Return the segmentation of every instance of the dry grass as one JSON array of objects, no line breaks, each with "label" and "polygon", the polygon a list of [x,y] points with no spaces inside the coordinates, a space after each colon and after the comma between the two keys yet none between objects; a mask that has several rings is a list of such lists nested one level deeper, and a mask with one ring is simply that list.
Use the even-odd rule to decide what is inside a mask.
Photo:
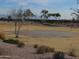
[{"label": "dry grass", "polygon": [[[59,31],[72,32],[79,32],[79,28],[72,28],[72,29],[69,27],[54,27],[41,25],[36,25],[38,24],[34,25],[28,24],[23,24],[21,30],[29,30],[27,31],[34,30],[46,30]],[[12,23],[6,23],[2,22],[2,24],[0,21],[0,32],[5,31],[11,30],[9,31],[14,30],[15,26],[14,27],[14,23],[10,22]]]},{"label": "dry grass", "polygon": [[[19,40],[20,38],[20,42],[21,41],[25,43],[26,44],[33,44],[44,45],[55,48],[57,52],[58,51],[62,51],[67,52],[71,49],[69,48],[73,48],[72,47],[76,49],[75,53],[76,53],[78,57],[79,55],[79,36],[77,35],[78,36],[67,38],[65,38],[61,37],[63,38],[55,37],[51,38],[39,37],[41,38],[38,37],[34,38],[36,37],[24,36],[20,36]],[[58,31],[72,32],[79,32],[79,28],[73,28],[71,31],[71,28],[67,27],[51,27],[39,25],[28,25],[30,24],[26,25],[26,24],[22,26],[21,30],[31,31],[34,30],[45,30]],[[0,30],[1,32],[4,31],[2,32],[6,31],[10,31],[14,30],[14,24],[12,23],[7,23],[3,24],[5,23],[0,23]],[[14,36],[14,34],[9,33],[5,33],[9,35],[6,37],[13,38]]]}]

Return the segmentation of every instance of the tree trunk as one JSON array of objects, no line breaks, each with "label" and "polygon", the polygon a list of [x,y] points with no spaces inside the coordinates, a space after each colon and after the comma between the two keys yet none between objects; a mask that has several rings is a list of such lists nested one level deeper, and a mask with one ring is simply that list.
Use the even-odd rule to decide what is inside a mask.
[{"label": "tree trunk", "polygon": [[19,37],[17,35],[17,28],[18,24],[16,20],[15,22],[15,38]]},{"label": "tree trunk", "polygon": [[18,22],[17,33],[17,38],[19,38],[19,37],[21,26],[22,25],[21,22]]}]

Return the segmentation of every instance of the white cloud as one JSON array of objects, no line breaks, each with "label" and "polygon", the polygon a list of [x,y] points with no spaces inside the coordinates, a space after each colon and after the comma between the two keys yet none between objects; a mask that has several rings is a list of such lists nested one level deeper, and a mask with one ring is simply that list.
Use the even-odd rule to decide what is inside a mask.
[{"label": "white cloud", "polygon": [[72,19],[71,13],[73,13],[69,10],[62,10],[58,12],[61,13],[61,18],[64,19]]}]

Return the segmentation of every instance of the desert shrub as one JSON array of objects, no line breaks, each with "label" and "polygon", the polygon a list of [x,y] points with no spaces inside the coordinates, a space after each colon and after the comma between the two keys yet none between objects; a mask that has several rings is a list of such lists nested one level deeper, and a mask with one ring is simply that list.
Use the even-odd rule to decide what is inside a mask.
[{"label": "desert shrub", "polygon": [[36,44],[32,47],[37,48],[38,48],[38,45]]},{"label": "desert shrub", "polygon": [[45,46],[41,46],[37,48],[37,53],[40,54],[51,52],[54,52],[54,48],[52,48]]},{"label": "desert shrub", "polygon": [[19,40],[9,39],[8,40],[4,40],[2,41],[8,43],[13,44],[18,44],[19,42]]},{"label": "desert shrub", "polygon": [[55,52],[55,49],[54,48],[50,48],[48,47],[46,51],[47,52]]},{"label": "desert shrub", "polygon": [[0,33],[0,38],[1,40],[5,40],[5,34],[4,33]]},{"label": "desert shrub", "polygon": [[65,59],[65,56],[63,52],[55,52],[54,56],[53,54],[53,59]]},{"label": "desert shrub", "polygon": [[75,53],[75,49],[71,49],[68,54],[70,56],[76,57]]},{"label": "desert shrub", "polygon": [[19,47],[24,47],[26,45],[22,42],[20,42],[16,45]]},{"label": "desert shrub", "polygon": [[36,54],[41,54],[45,53],[45,47],[41,46],[42,47],[38,47],[36,52],[38,53]]}]

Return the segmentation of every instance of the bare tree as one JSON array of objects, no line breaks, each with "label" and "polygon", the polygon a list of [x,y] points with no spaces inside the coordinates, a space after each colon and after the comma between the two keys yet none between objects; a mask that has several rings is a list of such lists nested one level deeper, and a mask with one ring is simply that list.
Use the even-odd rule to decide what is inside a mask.
[{"label": "bare tree", "polygon": [[24,11],[23,15],[26,19],[26,16],[29,20],[29,18],[35,16],[31,10],[29,9],[28,9]]},{"label": "bare tree", "polygon": [[14,22],[15,20],[15,37],[18,38],[19,36],[20,31],[22,23],[23,12],[20,8],[19,10],[12,10],[12,16],[14,20],[15,18]]},{"label": "bare tree", "polygon": [[72,9],[74,12],[70,15],[75,16],[76,19],[75,20],[77,21],[76,26],[78,26],[79,20],[79,9]]}]

